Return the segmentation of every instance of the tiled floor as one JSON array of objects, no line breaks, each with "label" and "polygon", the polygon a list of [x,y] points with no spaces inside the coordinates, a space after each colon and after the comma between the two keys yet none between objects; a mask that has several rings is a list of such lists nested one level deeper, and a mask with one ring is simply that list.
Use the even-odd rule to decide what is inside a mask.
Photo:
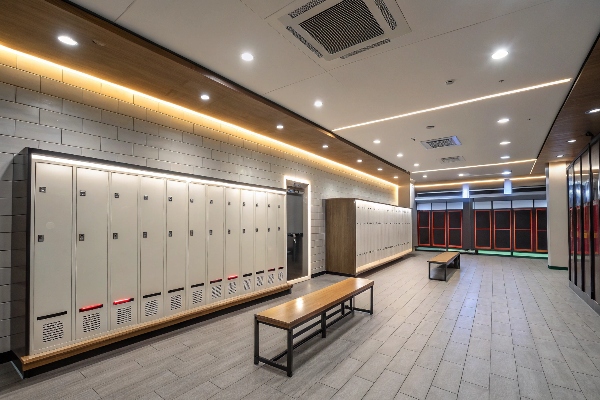
[{"label": "tiled floor", "polygon": [[[332,327],[327,339],[315,338],[297,350],[295,358],[296,371],[292,379],[274,368],[252,365],[252,317],[254,313],[287,300],[290,296],[282,297],[158,337],[19,382],[8,364],[0,365],[0,397],[19,399],[77,398],[210,399],[378,399],[600,399],[600,318],[568,288],[566,271],[547,270],[545,260],[522,259],[463,255],[462,270],[456,272],[447,283],[428,280],[426,260],[431,253],[416,253],[393,265],[370,274],[375,281],[375,316],[357,314]],[[267,353],[274,354],[285,347],[285,334],[265,326],[261,333],[261,346]],[[344,278],[328,275],[294,286],[292,297],[299,296]],[[366,306],[366,299],[360,299],[358,306]]]}]

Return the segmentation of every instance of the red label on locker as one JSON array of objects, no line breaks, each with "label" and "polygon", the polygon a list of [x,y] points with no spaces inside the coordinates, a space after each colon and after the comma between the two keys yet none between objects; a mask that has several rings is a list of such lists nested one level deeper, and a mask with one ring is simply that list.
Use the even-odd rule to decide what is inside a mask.
[{"label": "red label on locker", "polygon": [[115,305],[125,304],[126,303],[131,302],[135,299],[133,298],[129,298],[125,299],[122,299],[116,300],[112,303]]},{"label": "red label on locker", "polygon": [[237,279],[238,277],[238,275],[231,275],[230,277],[229,275],[227,279],[230,280]]},{"label": "red label on locker", "polygon": [[96,304],[94,305],[86,306],[79,309],[79,312],[91,311],[92,310],[98,309],[103,307],[103,304]]}]

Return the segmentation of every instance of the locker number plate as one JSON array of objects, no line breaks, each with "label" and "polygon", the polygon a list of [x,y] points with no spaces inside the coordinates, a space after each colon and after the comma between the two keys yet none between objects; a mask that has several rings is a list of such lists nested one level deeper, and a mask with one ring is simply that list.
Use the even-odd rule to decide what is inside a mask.
[{"label": "locker number plate", "polygon": [[39,187],[39,192],[44,193],[46,193],[46,187]]},{"label": "locker number plate", "polygon": [[86,191],[84,190],[80,190],[79,195],[83,197],[86,196]]},{"label": "locker number plate", "polygon": [[172,237],[173,236],[173,232],[172,231],[168,231],[168,237]]},{"label": "locker number plate", "polygon": [[143,238],[147,238],[148,237],[147,232],[143,232]]},{"label": "locker number plate", "polygon": [[148,195],[144,195],[143,199],[144,197],[144,200],[148,200],[149,198],[149,196]]},{"label": "locker number plate", "polygon": [[114,193],[114,198],[119,198],[119,193]]},{"label": "locker number plate", "polygon": [[168,201],[172,202],[173,201],[173,197],[169,196],[168,199]]},{"label": "locker number plate", "polygon": [[84,241],[85,239],[85,235],[83,234],[79,234],[79,241]]},{"label": "locker number plate", "polygon": [[209,230],[209,235],[212,235],[212,230]]},{"label": "locker number plate", "polygon": [[192,198],[190,198],[190,203],[193,203],[194,201],[194,199]]},{"label": "locker number plate", "polygon": [[118,239],[118,233],[113,233],[113,239]]},{"label": "locker number plate", "polygon": [[194,232],[193,230],[190,230],[190,236],[193,236]]},{"label": "locker number plate", "polygon": [[44,242],[44,235],[38,235],[38,237],[37,241],[40,242]]}]

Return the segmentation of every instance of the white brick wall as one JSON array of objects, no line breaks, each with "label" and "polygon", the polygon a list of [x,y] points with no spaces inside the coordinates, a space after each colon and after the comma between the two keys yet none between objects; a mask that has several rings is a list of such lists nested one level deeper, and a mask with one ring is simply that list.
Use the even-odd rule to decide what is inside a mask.
[{"label": "white brick wall", "polygon": [[[285,174],[310,181],[312,193],[312,238],[306,242],[311,243],[312,273],[324,271],[325,255],[325,232],[322,199],[336,197],[355,197],[392,204],[395,200],[395,188],[377,181],[354,176],[347,172],[291,154],[219,131],[219,124],[207,120],[206,126],[192,122],[185,112],[151,99],[123,92],[105,90],[99,83],[82,81],[81,87],[96,88],[97,92],[66,84],[57,80],[60,76],[54,68],[49,74],[53,79],[17,69],[16,61],[12,66],[0,65],[0,353],[9,350],[11,336],[23,329],[25,265],[25,251],[17,250],[24,241],[25,221],[23,209],[14,210],[11,200],[13,189],[13,171],[18,181],[24,179],[24,172],[14,156],[26,146],[97,158],[266,186],[283,187]],[[77,79],[66,69],[62,75],[64,81],[72,82]],[[17,185],[18,193],[24,193],[24,185]]]}]

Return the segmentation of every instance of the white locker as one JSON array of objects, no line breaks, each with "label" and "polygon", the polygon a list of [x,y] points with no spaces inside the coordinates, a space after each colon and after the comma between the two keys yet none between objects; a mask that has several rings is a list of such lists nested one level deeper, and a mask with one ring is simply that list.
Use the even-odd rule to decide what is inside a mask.
[{"label": "white locker", "polygon": [[276,284],[282,284],[287,282],[287,272],[286,268],[287,250],[286,245],[287,239],[285,213],[284,207],[285,201],[285,195],[276,195],[277,219],[277,230],[276,234],[277,246],[277,267]]},{"label": "white locker", "polygon": [[206,186],[193,183],[189,183],[189,215],[188,276],[188,308],[193,308],[207,303],[206,294],[206,211],[205,202],[206,204]]},{"label": "white locker", "polygon": [[117,173],[112,173],[111,178],[109,195],[110,203],[110,218],[109,253],[108,257],[110,282],[109,306],[111,310],[109,314],[109,326],[111,330],[138,323],[138,306],[139,302],[138,285],[138,198],[139,180],[138,176]]},{"label": "white locker", "polygon": [[165,180],[147,177],[141,177],[139,199],[140,221],[140,292],[141,296],[140,313],[140,323],[162,317],[164,313],[163,309],[164,299],[164,248],[166,223],[165,222]]},{"label": "white locker", "polygon": [[224,241],[224,188],[216,186],[207,186],[206,214],[207,228],[207,279],[209,283],[208,291],[209,297],[208,301],[212,303],[223,299],[224,297]]},{"label": "white locker", "polygon": [[31,189],[34,197],[33,212],[33,251],[31,283],[33,338],[30,345],[31,352],[36,353],[45,348],[66,343],[72,340],[72,276],[73,186],[72,167],[38,163],[35,166],[35,184]]},{"label": "white locker", "polygon": [[240,295],[254,291],[254,244],[255,230],[254,213],[255,209],[254,202],[254,192],[249,190],[241,190],[241,273],[241,280]]},{"label": "white locker", "polygon": [[181,181],[167,180],[166,183],[166,253],[166,292],[164,308],[165,310],[165,315],[171,315],[186,309],[186,297],[185,293],[186,273],[186,255],[188,232],[187,224],[188,214],[188,201],[187,184]]},{"label": "white locker", "polygon": [[255,254],[254,260],[255,276],[255,290],[261,290],[266,288],[267,281],[266,280],[266,255],[267,225],[267,197],[265,192],[256,191],[254,194],[255,196],[255,246],[254,250]]},{"label": "white locker", "polygon": [[240,279],[240,246],[241,204],[240,206],[241,196],[240,189],[226,188],[225,191],[226,202],[225,211],[225,223],[226,227],[225,238],[225,266],[226,288],[225,297],[228,298],[239,295],[241,282]]},{"label": "white locker", "polygon": [[76,246],[75,250],[76,258],[75,302],[76,320],[76,339],[97,335],[108,330],[108,235],[108,193],[109,189],[108,172],[83,168],[76,168]]},{"label": "white locker", "polygon": [[278,194],[268,193],[267,196],[267,278],[267,288],[276,285],[277,265],[277,200]]}]

